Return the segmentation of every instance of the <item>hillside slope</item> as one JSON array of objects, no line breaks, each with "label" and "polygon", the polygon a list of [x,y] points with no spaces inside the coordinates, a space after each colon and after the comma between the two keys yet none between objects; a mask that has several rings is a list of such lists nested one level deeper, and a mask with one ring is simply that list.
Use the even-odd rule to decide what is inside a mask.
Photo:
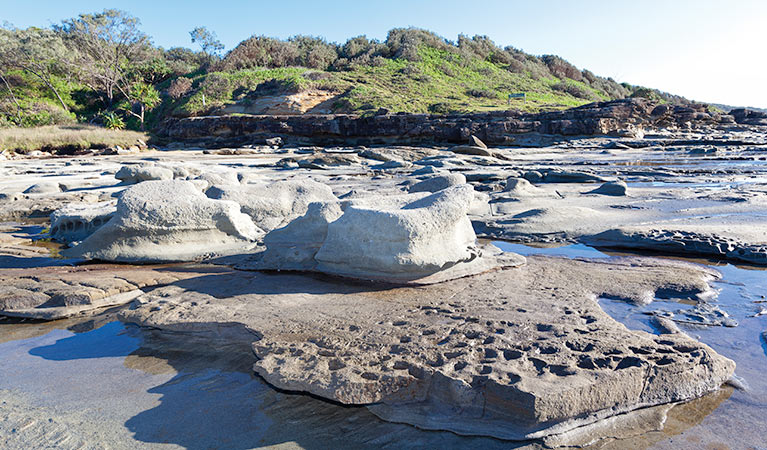
[{"label": "hillside slope", "polygon": [[[107,10],[94,15],[83,15],[47,29],[31,28],[23,30],[0,25],[0,127],[49,125],[88,122],[111,127],[152,128],[168,117],[238,114],[314,114],[339,113],[369,115],[384,112],[451,114],[514,109],[529,112],[564,109],[598,101],[640,97],[662,102],[688,103],[686,99],[643,87],[632,86],[579,69],[557,55],[534,56],[512,47],[501,48],[486,36],[459,36],[455,43],[426,30],[411,28],[392,29],[384,42],[357,36],[342,44],[330,43],[319,37],[297,36],[285,40],[253,35],[222,57],[209,50],[197,52],[182,48],[164,49],[153,45],[149,37],[136,28],[140,22],[123,11]],[[134,38],[129,44],[109,39],[119,31],[128,33]],[[203,49],[219,46],[210,33]],[[117,54],[120,58],[105,65],[103,55]]]}]

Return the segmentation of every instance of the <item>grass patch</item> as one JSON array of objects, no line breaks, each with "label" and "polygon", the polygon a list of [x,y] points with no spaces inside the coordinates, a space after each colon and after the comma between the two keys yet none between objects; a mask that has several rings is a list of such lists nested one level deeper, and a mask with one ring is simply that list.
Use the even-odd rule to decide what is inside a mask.
[{"label": "grass patch", "polygon": [[[244,103],[263,95],[287,94],[309,89],[320,89],[340,93],[333,112],[369,115],[383,108],[393,112],[426,113],[444,114],[503,110],[511,108],[529,112],[576,107],[593,101],[611,98],[607,93],[583,83],[572,80],[563,81],[553,76],[535,78],[531,73],[515,73],[508,67],[484,60],[422,45],[418,50],[418,62],[401,59],[383,59],[376,65],[354,65],[343,71],[321,71],[295,67],[272,69],[249,69],[232,72],[214,72],[194,77],[195,92],[169,108],[178,116],[198,115],[235,102]],[[527,101],[518,100],[507,101],[508,93],[527,93]],[[211,86],[214,78],[219,89],[208,88],[205,107],[202,103],[203,86]]]},{"label": "grass patch", "polygon": [[56,125],[27,128],[6,128],[0,129],[0,150],[9,150],[19,153],[26,153],[37,150],[56,152],[70,152],[79,150],[104,148],[117,146],[126,147],[136,146],[139,140],[146,142],[150,137],[145,133],[123,130],[112,130],[90,125],[77,124],[73,125],[60,126]]}]

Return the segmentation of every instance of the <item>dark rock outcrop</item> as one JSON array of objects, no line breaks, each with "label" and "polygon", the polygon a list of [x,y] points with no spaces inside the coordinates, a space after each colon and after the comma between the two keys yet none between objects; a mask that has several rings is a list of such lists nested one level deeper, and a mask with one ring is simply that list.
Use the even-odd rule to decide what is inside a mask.
[{"label": "dark rock outcrop", "polygon": [[461,115],[397,114],[386,114],[363,117],[348,115],[310,115],[212,116],[166,120],[160,127],[157,134],[169,142],[180,142],[200,144],[210,147],[244,145],[262,141],[266,138],[278,136],[287,141],[325,145],[340,144],[381,144],[466,143],[473,136],[493,145],[524,145],[517,139],[521,134],[558,135],[562,136],[623,135],[629,130],[662,126],[698,126],[732,122],[732,116],[707,113],[705,105],[677,106],[659,105],[644,99],[624,99],[614,101],[593,103],[568,110],[529,114],[516,111],[499,111]]}]

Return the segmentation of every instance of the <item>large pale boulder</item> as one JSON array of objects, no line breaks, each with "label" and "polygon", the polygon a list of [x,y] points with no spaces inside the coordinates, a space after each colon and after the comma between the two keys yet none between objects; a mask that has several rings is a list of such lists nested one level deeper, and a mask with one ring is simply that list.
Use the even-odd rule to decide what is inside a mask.
[{"label": "large pale boulder", "polygon": [[265,231],[269,231],[284,226],[292,220],[306,213],[309,204],[313,202],[337,202],[338,200],[327,185],[308,179],[297,181],[281,181],[268,184],[263,184],[216,186],[208,191],[208,196],[217,199],[233,201],[239,204],[243,213],[249,215],[257,226]]},{"label": "large pale boulder", "polygon": [[115,178],[126,184],[133,184],[145,181],[158,180],[170,180],[174,178],[174,172],[170,169],[153,165],[125,165],[115,174]]},{"label": "large pale boulder", "polygon": [[479,269],[482,252],[477,244],[475,235],[467,214],[474,199],[474,191],[470,185],[458,185],[410,202],[401,206],[394,202],[353,202],[345,208],[343,215],[337,220],[329,224],[325,241],[315,256],[318,271],[347,277],[396,282],[409,282],[420,280],[431,282],[462,275]]},{"label": "large pale boulder", "polygon": [[264,237],[265,250],[238,264],[238,268],[249,270],[290,270],[315,271],[352,278],[402,284],[431,284],[474,274],[501,267],[519,266],[525,262],[523,257],[510,253],[503,253],[492,245],[478,246],[468,214],[476,202],[474,189],[466,184],[445,189],[434,194],[421,193],[357,198],[340,202],[319,202],[310,204],[305,215],[295,219],[284,227],[272,231]]},{"label": "large pale boulder", "polygon": [[271,231],[264,238],[265,251],[260,262],[266,268],[273,270],[314,270],[316,266],[315,256],[323,244],[327,236],[328,226],[343,214],[339,203],[326,203],[316,202],[309,205],[306,214],[297,218],[284,227]]},{"label": "large pale boulder", "polygon": [[58,183],[50,182],[41,182],[31,186],[24,191],[25,194],[52,194],[61,192],[61,188]]},{"label": "large pale boulder", "polygon": [[408,190],[410,193],[425,192],[436,192],[448,188],[448,187],[466,184],[466,180],[465,175],[449,173],[448,174],[435,176],[419,182],[411,186]]},{"label": "large pale boulder", "polygon": [[191,183],[186,181],[171,180],[167,181],[149,181],[138,184],[126,190],[118,201],[115,214],[109,221],[80,244],[63,252],[64,256],[109,261],[141,263],[196,260],[208,256],[228,254],[250,247],[255,239],[263,232],[256,227],[247,215],[240,212],[240,206],[234,202],[209,199]]}]

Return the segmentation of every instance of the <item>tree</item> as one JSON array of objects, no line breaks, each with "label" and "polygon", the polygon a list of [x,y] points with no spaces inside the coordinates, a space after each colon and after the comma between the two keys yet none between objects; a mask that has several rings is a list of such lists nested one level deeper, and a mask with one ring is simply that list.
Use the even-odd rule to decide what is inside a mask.
[{"label": "tree", "polygon": [[131,73],[139,65],[151,59],[151,43],[147,35],[139,30],[140,20],[123,11],[110,9],[95,14],[82,14],[76,18],[68,19],[54,29],[64,38],[64,42],[74,51],[74,57],[69,60],[70,64],[78,69],[81,80],[101,96],[108,108],[112,106],[116,96],[121,95],[128,99],[132,81]]},{"label": "tree", "polygon": [[61,58],[68,52],[59,36],[50,30],[31,27],[26,29],[16,29],[0,28],[0,62],[2,67],[16,68],[28,72],[42,81],[51,91],[61,104],[65,111],[70,110],[54,84],[54,74],[62,71]]},{"label": "tree", "polygon": [[145,113],[155,108],[160,102],[160,97],[158,91],[151,85],[142,81],[137,81],[132,84],[127,97],[130,104],[124,109],[127,113],[137,118],[140,123],[141,129],[144,130],[145,120]]},{"label": "tree", "polygon": [[209,66],[212,62],[220,57],[220,52],[224,49],[224,45],[218,40],[215,32],[208,31],[206,27],[197,27],[190,32],[191,42],[199,44],[202,50],[207,56],[207,65]]}]

